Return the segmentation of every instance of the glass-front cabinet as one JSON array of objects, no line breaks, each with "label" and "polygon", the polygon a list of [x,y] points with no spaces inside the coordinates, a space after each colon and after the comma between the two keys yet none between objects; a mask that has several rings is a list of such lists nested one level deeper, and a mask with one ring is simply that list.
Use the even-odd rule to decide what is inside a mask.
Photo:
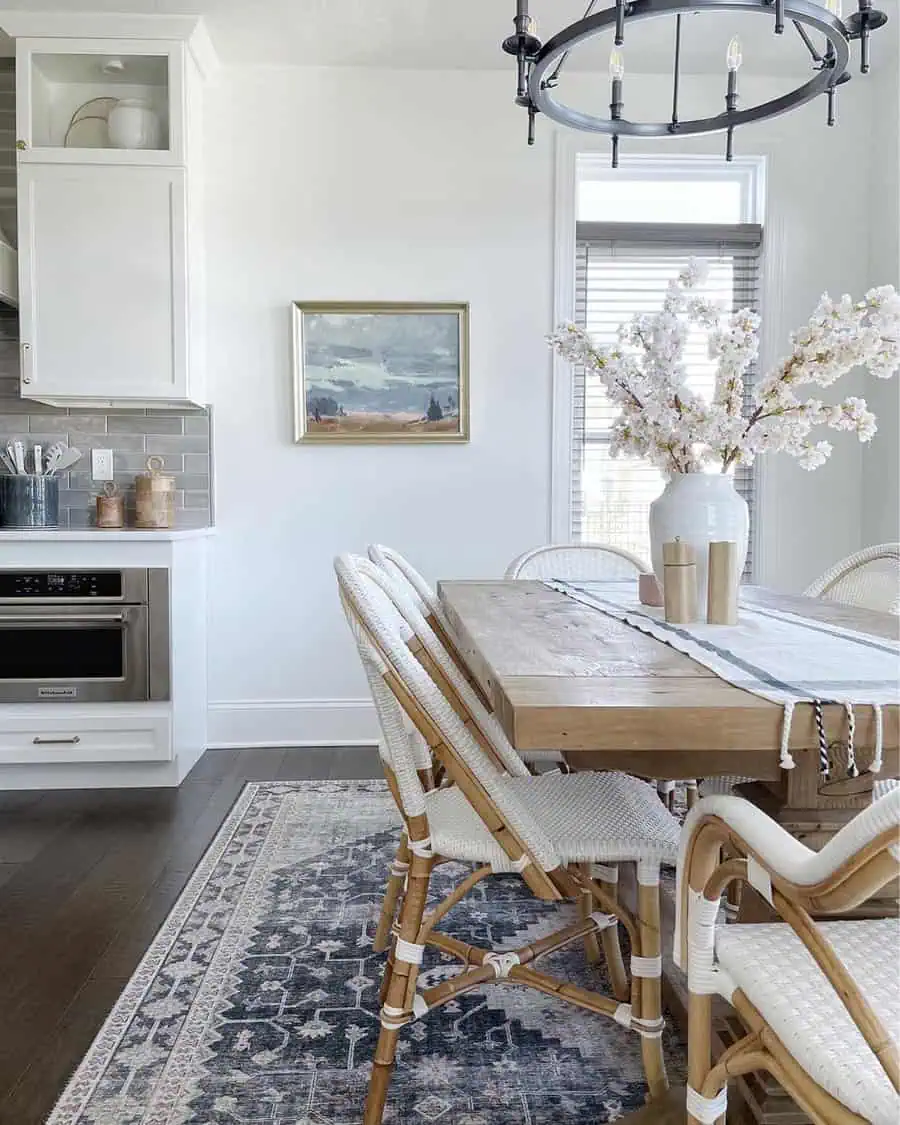
[{"label": "glass-front cabinet", "polygon": [[168,165],[185,163],[185,43],[156,41],[21,38],[16,40],[17,106],[17,145],[19,162]]},{"label": "glass-front cabinet", "polygon": [[16,36],[16,113],[19,250],[18,263],[22,397],[58,406],[178,407],[206,401],[201,341],[202,274],[198,267],[200,213],[196,147],[187,143],[188,132],[196,135],[199,94],[196,46],[191,39],[92,37],[61,34],[73,24],[65,20],[57,37]]}]

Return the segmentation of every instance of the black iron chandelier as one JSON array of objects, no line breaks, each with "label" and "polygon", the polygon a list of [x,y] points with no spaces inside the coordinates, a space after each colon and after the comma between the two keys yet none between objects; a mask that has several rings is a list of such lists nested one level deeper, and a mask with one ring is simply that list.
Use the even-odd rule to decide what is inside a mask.
[{"label": "black iron chandelier", "polygon": [[[670,0],[615,0],[614,6],[597,12],[598,0],[591,0],[583,16],[542,44],[527,0],[516,0],[515,33],[503,42],[503,50],[516,58],[517,73],[516,102],[528,111],[528,145],[534,144],[536,115],[540,112],[558,123],[584,131],[612,136],[612,167],[618,167],[619,137],[655,138],[725,132],[727,161],[732,159],[735,127],[786,113],[824,93],[827,101],[827,125],[835,125],[835,89],[849,80],[850,42],[860,42],[860,71],[864,74],[870,70],[870,33],[885,24],[888,16],[872,6],[872,0],[857,0],[858,10],[842,20],[839,0]],[[679,88],[684,14],[753,12],[770,17],[775,35],[783,35],[788,22],[809,51],[813,75],[787,94],[749,107],[739,108],[738,73],[742,60],[741,44],[735,36],[729,44],[726,57],[725,110],[708,117],[685,120],[679,119]],[[635,122],[624,115],[624,50],[628,24],[665,16],[675,16],[672,111],[668,121]],[[608,118],[584,112],[560,101],[556,93],[560,76],[573,49],[610,28],[614,29],[614,45],[609,59],[610,101]]]}]

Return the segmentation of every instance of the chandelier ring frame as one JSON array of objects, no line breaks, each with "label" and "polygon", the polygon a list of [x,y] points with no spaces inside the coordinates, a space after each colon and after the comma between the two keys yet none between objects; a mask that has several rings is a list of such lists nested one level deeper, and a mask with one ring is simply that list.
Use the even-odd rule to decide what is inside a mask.
[{"label": "chandelier ring frame", "polygon": [[[743,109],[726,110],[711,117],[665,122],[639,122],[593,116],[558,101],[546,80],[566,53],[616,24],[615,6],[576,21],[549,39],[534,58],[529,77],[529,96],[533,107],[557,123],[583,131],[621,136],[652,138],[716,133],[784,114],[812,100],[837,84],[846,72],[850,57],[848,30],[840,20],[820,4],[805,0],[784,0],[785,17],[823,34],[833,48],[833,62],[815,73],[811,79],[788,93]],[[774,16],[774,5],[768,0],[631,0],[626,7],[626,26],[641,20],[688,14],[754,12]]]}]

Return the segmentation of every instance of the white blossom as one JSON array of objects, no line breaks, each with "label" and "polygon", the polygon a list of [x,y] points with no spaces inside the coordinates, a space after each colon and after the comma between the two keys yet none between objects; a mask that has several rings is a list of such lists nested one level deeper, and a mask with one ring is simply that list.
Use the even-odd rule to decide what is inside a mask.
[{"label": "white blossom", "polygon": [[[846,295],[835,301],[824,293],[806,326],[790,336],[791,353],[757,383],[749,407],[744,406],[745,374],[758,355],[760,318],[748,308],[726,314],[715,304],[694,291],[706,281],[706,264],[694,259],[668,286],[660,312],[637,315],[620,327],[613,348],[595,343],[584,330],[567,323],[547,340],[560,356],[598,378],[618,413],[612,427],[610,454],[643,458],[669,474],[699,471],[716,464],[723,472],[738,464],[751,465],[758,454],[781,451],[795,457],[803,468],[813,470],[825,462],[833,450],[830,442],[810,438],[814,426],[855,433],[861,442],[870,441],[876,431],[876,419],[863,398],[851,397],[831,406],[816,398],[802,399],[796,389],[811,384],[827,388],[857,365],[879,378],[890,378],[900,366],[900,297],[892,285],[871,289],[859,303]],[[689,388],[683,352],[691,325],[706,331],[709,358],[717,364],[713,397],[708,401]]]}]

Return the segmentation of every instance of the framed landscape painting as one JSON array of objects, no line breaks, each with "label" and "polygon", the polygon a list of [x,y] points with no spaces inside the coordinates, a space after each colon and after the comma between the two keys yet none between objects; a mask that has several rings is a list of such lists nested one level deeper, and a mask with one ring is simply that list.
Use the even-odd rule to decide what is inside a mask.
[{"label": "framed landscape painting", "polygon": [[369,442],[395,443],[468,441],[469,435],[468,384],[468,305],[463,303],[421,304],[296,302],[293,307],[295,441],[328,443]]}]

